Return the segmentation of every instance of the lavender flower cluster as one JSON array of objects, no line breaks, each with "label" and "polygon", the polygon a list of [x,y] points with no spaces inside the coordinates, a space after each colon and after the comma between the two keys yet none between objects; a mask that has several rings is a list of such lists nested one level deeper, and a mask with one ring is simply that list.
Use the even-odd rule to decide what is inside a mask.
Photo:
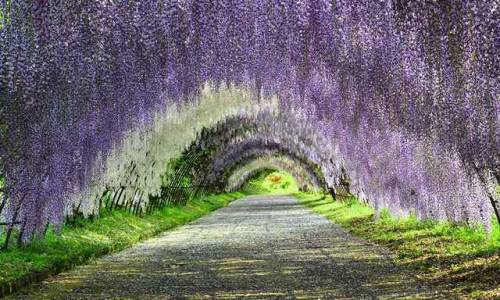
[{"label": "lavender flower cluster", "polygon": [[[212,156],[210,174],[219,175],[242,156],[254,151],[254,156],[277,148],[319,165],[328,185],[334,188],[348,181],[350,190],[378,209],[385,207],[400,215],[414,213],[421,217],[479,222],[488,226],[492,213],[500,210],[500,200],[496,188],[500,180],[500,113],[498,63],[499,10],[496,1],[342,0],[267,1],[261,0],[62,1],[56,0],[2,0],[0,4],[0,161],[8,202],[0,213],[7,222],[19,222],[23,241],[42,234],[47,223],[58,225],[83,201],[96,203],[98,192],[131,190],[126,198],[146,198],[157,193],[161,184],[158,174],[166,172],[159,148],[169,143],[149,143],[156,136],[166,137],[153,131],[172,120],[167,117],[177,105],[185,113],[199,106],[203,88],[236,87],[253,93],[257,107],[273,96],[279,99],[279,115],[256,117],[252,105],[241,105],[241,112],[259,128],[221,146],[235,149],[233,154]],[[211,123],[223,120],[228,116],[213,107]],[[117,179],[120,170],[132,174],[135,181]],[[151,145],[152,152],[137,151],[144,144]],[[96,180],[113,171],[113,180]],[[188,146],[193,140],[175,144],[179,148]],[[194,127],[186,121],[184,131]],[[110,156],[119,164],[108,164]]]}]

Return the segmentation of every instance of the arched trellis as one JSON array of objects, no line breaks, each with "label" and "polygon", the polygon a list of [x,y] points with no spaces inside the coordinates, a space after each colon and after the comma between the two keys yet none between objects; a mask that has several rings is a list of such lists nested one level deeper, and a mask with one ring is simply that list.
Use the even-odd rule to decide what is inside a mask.
[{"label": "arched trellis", "polygon": [[303,154],[295,152],[291,149],[279,143],[252,139],[248,139],[236,144],[230,144],[223,147],[211,158],[210,167],[210,172],[205,175],[214,186],[226,187],[229,176],[234,173],[236,169],[248,163],[254,159],[266,155],[283,155],[301,165],[306,172],[309,178],[314,181],[322,188],[327,188],[324,177],[320,170],[319,166],[314,162],[305,157]]},{"label": "arched trellis", "polygon": [[[238,116],[219,123],[212,128],[203,130],[197,141],[192,144],[189,149],[197,149],[194,151],[202,151],[206,154],[198,163],[197,171],[199,180],[208,180],[213,187],[223,188],[230,172],[223,172],[229,164],[233,167],[239,165],[235,161],[247,159],[247,156],[258,155],[258,151],[279,151],[308,167],[309,173],[313,177],[325,187],[327,183],[330,188],[335,187],[335,179],[341,183],[331,171],[336,170],[332,158],[333,153],[317,143],[324,139],[313,139],[314,134],[311,128],[302,131],[297,130],[304,127],[294,126],[294,122],[300,122],[293,113],[287,113],[285,118],[282,114],[268,113],[264,112],[252,117],[244,116]],[[290,129],[286,134],[274,129],[279,126],[289,126],[297,129]],[[325,180],[323,171],[329,171],[330,181]],[[329,169],[324,167],[324,161],[329,161]]]},{"label": "arched trellis", "polygon": [[[193,98],[205,83],[232,83],[251,88],[256,95],[278,94],[283,107],[297,107],[309,115],[302,123],[313,123],[318,134],[341,142],[321,144],[330,152],[342,152],[345,163],[327,160],[321,164],[328,182],[334,182],[345,165],[354,192],[371,199],[379,207],[396,202],[415,208],[421,217],[444,218],[488,223],[493,206],[499,220],[500,197],[495,190],[498,184],[500,153],[497,60],[499,49],[496,44],[498,12],[496,1],[460,1],[441,3],[415,0],[375,1],[246,1],[242,2],[184,1],[19,1],[1,1],[0,36],[0,109],[1,151],[11,202],[8,219],[19,213],[29,233],[40,231],[47,219],[56,224],[76,206],[92,213],[95,197],[106,188],[100,186],[92,193],[86,190],[101,178],[93,170],[95,162],[106,158],[129,130],[147,131],[156,111],[166,108],[165,94],[179,104]],[[144,179],[149,167],[136,164],[134,169],[125,163],[117,172],[125,169],[140,173],[140,180],[122,180],[154,193],[160,193],[160,182]],[[135,197],[135,188],[124,187],[129,198]],[[111,187],[118,189],[121,183],[117,179]]]},{"label": "arched trellis", "polygon": [[[414,190],[410,186],[405,190],[392,190],[391,181],[398,181],[398,177],[393,177],[384,183],[388,192],[399,197],[394,201],[388,200],[384,205],[367,197],[364,190],[364,183],[359,181],[356,174],[343,164],[342,156],[338,153],[329,149],[336,149],[335,141],[324,139],[321,134],[307,129],[302,132],[295,130],[294,122],[301,118],[301,114],[297,115],[286,113],[282,115],[258,115],[253,121],[241,119],[231,125],[231,133],[240,132],[241,134],[230,134],[224,135],[224,128],[222,124],[205,136],[222,137],[211,140],[203,140],[199,145],[214,146],[211,152],[218,148],[224,149],[225,145],[237,144],[244,141],[251,144],[251,139],[258,143],[277,141],[283,144],[291,143],[295,151],[308,153],[309,157],[318,163],[325,175],[329,187],[340,188],[353,192],[372,205],[380,212],[381,208],[395,206],[390,210],[398,213],[398,209],[402,214],[414,213],[424,211],[428,212],[417,215],[422,218],[435,217],[434,211],[442,210],[442,208],[436,208],[428,202],[434,202],[433,198],[427,199],[423,197],[416,199]],[[199,173],[208,174],[214,170],[218,170],[218,175],[212,175],[213,179],[222,176],[225,165],[234,160],[239,154],[232,156],[221,156],[218,160],[216,153],[213,159],[219,161],[208,165],[207,170]],[[441,218],[466,220],[470,217],[451,214]],[[488,219],[487,207],[483,206],[480,209],[483,218]],[[459,214],[473,208],[462,207],[456,210]],[[288,130],[284,131],[279,130],[280,126],[287,126]],[[224,150],[218,150],[221,153],[228,153],[229,146]],[[246,126],[248,130],[233,130],[235,127],[240,129]],[[288,131],[291,134],[274,134]],[[241,155],[246,152],[241,150]],[[370,166],[362,167],[370,169]],[[336,193],[334,188],[332,194]],[[318,145],[317,141],[322,141]]]},{"label": "arched trellis", "polygon": [[[488,224],[494,212],[499,222],[500,196],[496,189],[500,181],[500,113],[498,63],[500,55],[498,1],[487,0],[437,1],[407,0],[289,0],[279,1],[259,0],[113,1],[91,0],[5,0],[0,2],[0,10],[6,11],[5,3],[13,3],[13,21],[0,20],[0,160],[9,161],[0,170],[7,172],[13,204],[5,221],[24,222],[19,227],[29,240],[34,227],[42,228],[49,215],[56,224],[65,210],[68,194],[82,192],[81,200],[70,207],[78,211],[95,198],[84,190],[101,179],[91,171],[101,155],[105,160],[112,148],[123,140],[129,130],[147,131],[154,113],[165,109],[165,103],[196,103],[198,89],[207,82],[219,88],[220,82],[248,87],[257,95],[279,94],[281,107],[297,107],[309,116],[300,123],[314,124],[316,134],[334,141],[315,143],[314,134],[304,134],[299,146],[324,147],[307,153],[317,161],[331,186],[343,186],[342,177],[356,193],[380,210],[389,206],[392,212],[415,213],[420,217]],[[125,178],[108,185],[112,206],[139,212],[162,207],[168,198],[203,156],[189,155],[189,160],[170,175],[174,178],[165,186],[146,177],[161,178],[153,169],[162,170],[160,160],[149,161],[136,152],[116,174]],[[219,174],[230,174],[230,168],[222,160]],[[297,126],[291,125],[274,131],[293,131]],[[187,198],[180,194],[171,201]],[[281,137],[280,145],[291,141]],[[241,139],[257,137],[251,133]],[[343,143],[334,142],[343,135]],[[179,128],[180,133],[190,128]]]},{"label": "arched trellis", "polygon": [[300,190],[308,192],[313,191],[320,191],[322,187],[316,178],[311,176],[307,169],[301,163],[282,155],[277,154],[269,155],[261,155],[244,162],[228,177],[225,189],[227,191],[235,191],[241,188],[250,179],[266,170],[285,171],[292,175],[297,182]]}]

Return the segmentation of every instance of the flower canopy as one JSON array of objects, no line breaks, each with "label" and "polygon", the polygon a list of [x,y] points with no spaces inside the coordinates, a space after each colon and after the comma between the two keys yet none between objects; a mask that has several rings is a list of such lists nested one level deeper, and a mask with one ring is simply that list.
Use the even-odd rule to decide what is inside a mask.
[{"label": "flower canopy", "polygon": [[1,218],[21,223],[24,241],[43,231],[47,223],[59,224],[77,209],[88,215],[96,212],[101,195],[109,192],[125,201],[145,202],[159,194],[171,159],[179,156],[184,149],[203,140],[210,144],[210,136],[202,136],[203,127],[224,141],[206,153],[206,176],[225,174],[246,157],[280,153],[318,167],[328,188],[335,188],[348,180],[350,191],[380,210],[386,206],[397,214],[490,224],[490,216],[500,208],[496,186],[500,180],[500,113],[498,63],[499,14],[497,1],[343,0],[183,0],[131,1],[71,0],[1,0],[0,5],[0,165],[5,180],[8,202]]}]

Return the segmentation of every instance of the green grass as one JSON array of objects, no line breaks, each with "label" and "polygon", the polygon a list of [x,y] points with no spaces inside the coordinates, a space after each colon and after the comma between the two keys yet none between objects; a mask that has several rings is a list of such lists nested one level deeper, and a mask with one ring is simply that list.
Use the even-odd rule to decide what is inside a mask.
[{"label": "green grass", "polygon": [[415,272],[419,278],[432,284],[441,285],[453,290],[467,298],[500,299],[500,227],[495,219],[491,233],[486,233],[481,227],[477,227],[429,220],[419,220],[413,216],[405,218],[393,218],[387,210],[382,211],[378,219],[374,218],[374,210],[358,201],[353,196],[341,201],[333,201],[332,197],[321,194],[311,194],[299,193],[294,195],[314,211],[326,217],[333,222],[339,224],[355,235],[388,247],[398,256],[397,263],[407,266]]},{"label": "green grass", "polygon": [[238,192],[227,194],[206,196],[189,201],[186,206],[178,207],[168,207],[162,210],[143,217],[136,216],[123,211],[115,211],[103,213],[100,217],[94,220],[80,220],[76,226],[64,226],[60,235],[49,231],[44,239],[37,240],[25,247],[11,247],[8,251],[0,251],[0,285],[11,283],[38,272],[50,271],[55,272],[67,269],[74,265],[82,264],[93,258],[109,253],[121,250],[134,244],[141,240],[151,237],[161,232],[194,220],[212,211],[225,206],[233,200],[242,197],[245,193]]},{"label": "green grass", "polygon": [[250,194],[290,194],[299,192],[298,184],[293,176],[286,172],[282,171],[274,171],[268,170],[263,172],[262,172],[249,180],[247,184],[243,187],[243,191],[244,191]]}]

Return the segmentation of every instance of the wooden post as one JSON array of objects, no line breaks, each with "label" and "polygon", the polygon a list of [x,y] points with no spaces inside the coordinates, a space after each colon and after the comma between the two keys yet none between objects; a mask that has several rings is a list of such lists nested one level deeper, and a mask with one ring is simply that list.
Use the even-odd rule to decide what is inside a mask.
[{"label": "wooden post", "polygon": [[120,191],[116,199],[114,199],[111,206],[111,210],[116,209],[118,206],[120,200],[125,189],[123,186],[121,188],[120,186]]},{"label": "wooden post", "polygon": [[18,207],[16,209],[12,218],[11,224],[9,225],[8,225],[6,237],[3,248],[5,250],[9,249],[8,248],[10,238],[20,210],[25,196],[23,196]]},{"label": "wooden post", "polygon": [[2,194],[2,196],[0,200],[0,216],[7,202],[7,194],[5,190],[6,189],[0,189],[0,194]]},{"label": "wooden post", "polygon": [[126,204],[125,208],[129,213],[133,213],[133,211],[134,201],[137,196],[139,190],[137,189],[139,188],[136,188],[133,194],[133,196],[131,200],[130,200],[128,204]]},{"label": "wooden post", "polygon": [[23,220],[19,233],[18,237],[17,238],[17,244],[19,248],[22,244],[23,236],[24,234],[27,221],[25,220]]},{"label": "wooden post", "polygon": [[335,188],[331,187],[328,188],[330,194],[332,197],[335,202],[337,200],[337,196]]},{"label": "wooden post", "polygon": [[486,169],[482,169],[476,166],[474,166],[476,172],[479,179],[486,191],[488,197],[492,206],[498,223],[500,224],[500,196],[498,192],[497,194],[496,188],[500,183],[498,182],[496,174],[490,170]]}]

